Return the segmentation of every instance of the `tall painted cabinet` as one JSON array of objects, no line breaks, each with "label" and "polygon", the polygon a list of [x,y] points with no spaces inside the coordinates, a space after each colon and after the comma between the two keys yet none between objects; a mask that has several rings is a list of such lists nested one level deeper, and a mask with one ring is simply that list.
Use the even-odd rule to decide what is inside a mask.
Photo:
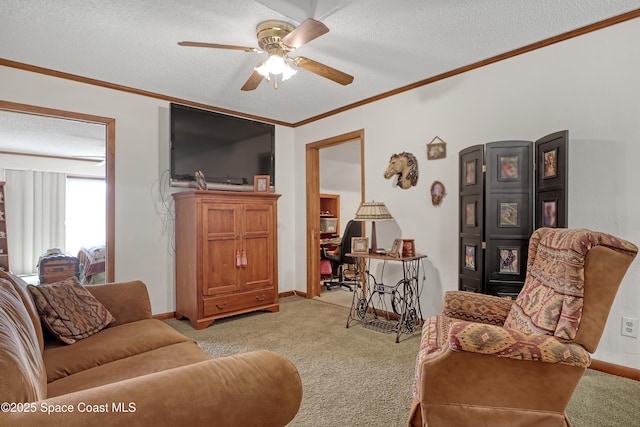
[{"label": "tall painted cabinet", "polygon": [[206,328],[217,319],[258,310],[278,311],[277,242],[277,201],[280,195],[269,193],[206,191],[188,191],[173,194],[176,214],[175,223],[176,317],[180,319],[186,317],[196,329]]}]

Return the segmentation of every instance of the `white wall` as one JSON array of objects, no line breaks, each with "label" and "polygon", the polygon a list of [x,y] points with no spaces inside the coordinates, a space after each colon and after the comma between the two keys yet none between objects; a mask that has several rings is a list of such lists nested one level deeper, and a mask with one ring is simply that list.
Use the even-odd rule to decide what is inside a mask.
[{"label": "white wall", "polygon": [[[422,299],[423,315],[439,312],[444,291],[457,289],[458,229],[458,152],[467,146],[508,139],[535,140],[554,131],[568,129],[570,138],[570,162],[569,227],[583,227],[608,232],[640,245],[640,201],[635,187],[640,180],[640,124],[640,43],[640,19],[635,19],[388,98],[295,129],[295,154],[298,164],[304,164],[304,144],[365,128],[365,177],[366,200],[384,201],[401,227],[403,238],[414,237],[417,251],[428,255],[426,281]],[[640,318],[639,265],[635,260],[622,284],[595,358],[640,369],[640,340],[620,336],[621,315]],[[381,176],[390,155],[402,151],[412,152],[418,157],[420,174],[418,185],[406,191],[395,187]],[[447,159],[426,161],[426,145],[436,134],[447,142]],[[443,182],[448,194],[439,208],[431,205],[429,189],[434,179]],[[300,254],[305,250],[304,223],[297,222],[296,247]],[[298,289],[304,290],[304,270],[296,270]],[[297,182],[304,183],[304,168],[295,170]],[[304,203],[297,203],[296,216],[304,216]],[[305,190],[303,184],[296,187],[297,198],[302,199]]]},{"label": "white wall", "polygon": [[[168,188],[166,171],[169,167],[169,151],[168,102],[132,94],[0,66],[0,99],[7,101],[113,118],[116,122],[115,185],[115,281],[141,279],[149,286],[153,313],[167,313],[175,310],[175,293],[174,276],[172,204],[170,193],[177,190]],[[276,174],[277,191],[284,193],[279,202],[279,257],[280,291],[292,290],[295,283],[292,279],[296,263],[291,261],[296,258],[291,237],[296,220],[293,213],[294,196],[291,164],[293,160],[290,147],[293,143],[293,130],[277,126],[276,131]]]},{"label": "white wall", "polygon": [[320,176],[320,193],[332,194],[336,194],[340,195],[340,228],[339,233],[342,237],[346,225],[349,220],[353,218],[360,204],[361,198],[361,189],[360,140],[320,149],[319,152]]}]

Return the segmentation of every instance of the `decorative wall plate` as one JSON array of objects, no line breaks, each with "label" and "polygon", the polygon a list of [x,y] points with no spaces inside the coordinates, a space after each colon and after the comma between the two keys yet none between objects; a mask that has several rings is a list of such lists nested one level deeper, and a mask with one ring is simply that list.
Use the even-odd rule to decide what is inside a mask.
[{"label": "decorative wall plate", "polygon": [[442,200],[446,194],[445,188],[443,184],[439,181],[434,181],[431,186],[430,192],[431,196],[432,203],[434,206],[438,206],[441,204]]}]

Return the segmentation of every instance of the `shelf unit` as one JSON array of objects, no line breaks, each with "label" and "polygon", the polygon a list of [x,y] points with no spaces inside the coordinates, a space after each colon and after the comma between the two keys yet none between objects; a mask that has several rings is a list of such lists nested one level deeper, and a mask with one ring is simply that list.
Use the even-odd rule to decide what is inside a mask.
[{"label": "shelf unit", "polygon": [[333,234],[340,234],[340,195],[336,194],[320,194],[320,217],[336,218],[336,233],[321,233],[321,239],[328,238],[332,237]]},{"label": "shelf unit", "polygon": [[6,271],[10,271],[9,264],[9,256],[6,219],[6,201],[5,182],[0,180],[0,269]]}]

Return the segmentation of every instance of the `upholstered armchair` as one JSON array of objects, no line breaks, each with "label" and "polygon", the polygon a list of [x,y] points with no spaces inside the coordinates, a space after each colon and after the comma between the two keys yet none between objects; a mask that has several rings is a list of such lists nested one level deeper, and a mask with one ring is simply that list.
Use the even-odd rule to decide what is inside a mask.
[{"label": "upholstered armchair", "polygon": [[630,243],[606,234],[582,229],[559,229],[543,228],[535,231],[530,240],[525,284],[516,300],[466,292],[455,291],[446,293],[442,312],[425,320],[417,362],[412,409],[409,426],[509,426],[571,426],[565,411],[575,389],[591,361],[590,354],[596,350],[619,284],[637,253],[637,247]]}]

